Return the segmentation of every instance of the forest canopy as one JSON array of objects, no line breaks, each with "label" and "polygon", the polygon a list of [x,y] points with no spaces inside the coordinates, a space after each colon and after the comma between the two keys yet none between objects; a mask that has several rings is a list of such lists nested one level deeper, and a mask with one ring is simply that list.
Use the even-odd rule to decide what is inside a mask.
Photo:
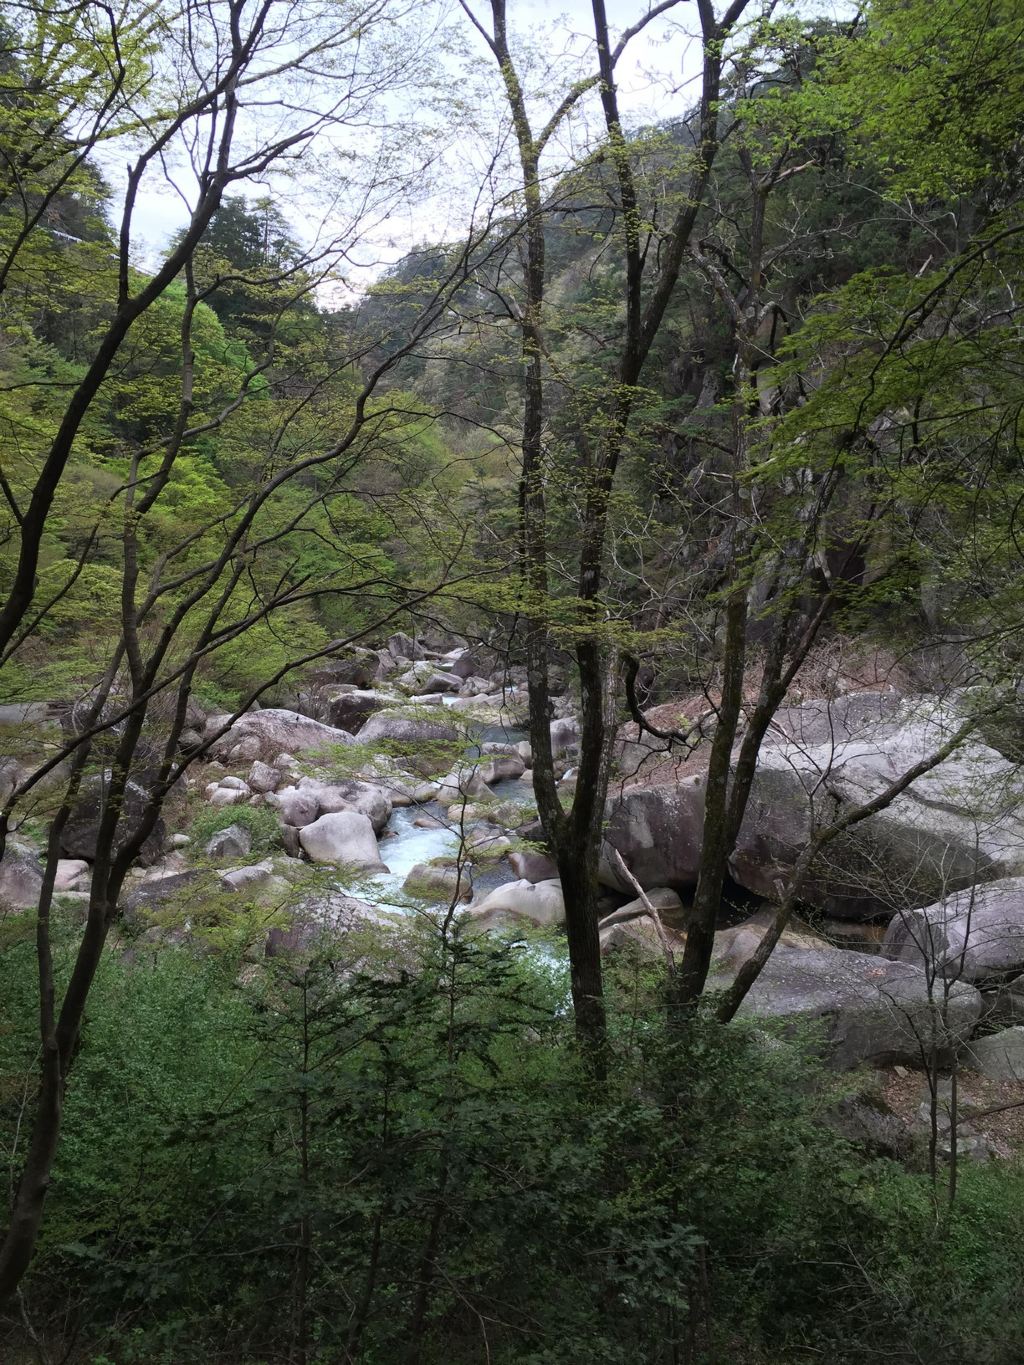
[{"label": "forest canopy", "polygon": [[109,5],[0,0],[0,1154],[0,1355],[17,1363],[558,1363],[1014,1362],[1020,1342],[1024,927],[1024,614],[1021,512],[1024,16],[1014,0],[873,0],[836,8],[757,0],[592,3],[550,24],[526,1],[257,0]]}]

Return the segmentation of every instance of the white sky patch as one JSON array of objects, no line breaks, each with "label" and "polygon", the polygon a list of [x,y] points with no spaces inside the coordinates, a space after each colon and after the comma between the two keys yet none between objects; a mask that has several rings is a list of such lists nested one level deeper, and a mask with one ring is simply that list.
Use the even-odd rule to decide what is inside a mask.
[{"label": "white sky patch", "polygon": [[[419,23],[420,59],[433,64],[433,89],[411,79],[378,97],[374,118],[351,127],[336,126],[308,145],[291,167],[230,189],[252,201],[269,196],[303,245],[336,261],[332,282],[321,295],[335,303],[354,296],[416,245],[458,237],[480,207],[515,191],[517,172],[507,109],[493,56],[454,0],[442,0],[438,7],[421,6],[434,17]],[[617,66],[620,110],[628,129],[680,120],[692,109],[699,95],[700,52],[695,4],[687,0],[652,21],[630,44]],[[565,0],[556,8],[536,0],[509,0],[510,39],[529,97],[535,128],[541,127],[573,80],[592,74],[596,69],[590,0]],[[145,178],[133,216],[133,259],[145,269],[159,260],[172,236],[187,223],[197,184],[185,155],[171,155],[163,173]],[[600,112],[593,92],[561,127],[548,148],[546,172],[553,180],[603,135]],[[115,191],[115,220],[126,177],[124,150],[110,145],[96,158]],[[623,27],[635,24],[646,8],[623,0],[607,0],[613,43]],[[801,5],[802,13],[849,14],[850,5],[839,1]],[[488,0],[469,0],[484,26],[491,22]],[[248,113],[252,132],[274,115],[265,108]],[[319,91],[311,84],[307,97],[314,104]],[[430,34],[446,34],[431,45]]]}]

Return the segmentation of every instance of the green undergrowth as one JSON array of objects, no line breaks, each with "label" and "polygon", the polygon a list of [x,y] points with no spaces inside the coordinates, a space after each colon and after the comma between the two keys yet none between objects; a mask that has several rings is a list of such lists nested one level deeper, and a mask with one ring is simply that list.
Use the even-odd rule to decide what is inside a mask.
[{"label": "green undergrowth", "polygon": [[[42,1243],[24,1292],[24,1313],[3,1322],[6,1359],[18,1360],[27,1321],[51,1358],[79,1365],[294,1361],[301,1342],[309,1365],[343,1361],[542,1365],[702,1362],[917,1361],[1011,1365],[1021,1337],[1020,1277],[1024,1259],[1024,1174],[1004,1164],[964,1171],[952,1213],[937,1212],[930,1182],[889,1162],[867,1162],[822,1122],[839,1089],[803,1046],[698,1017],[668,1032],[655,978],[633,968],[612,974],[608,1082],[598,1085],[574,1043],[565,962],[509,939],[449,940],[425,926],[401,965],[329,942],[315,961],[277,958],[252,971],[228,952],[108,955],[97,979],[67,1097],[64,1132]],[[25,1140],[20,1118],[35,1066],[33,944],[13,941],[0,950],[0,1153],[13,1166]],[[75,930],[70,922],[59,929],[58,974],[67,973]]]}]

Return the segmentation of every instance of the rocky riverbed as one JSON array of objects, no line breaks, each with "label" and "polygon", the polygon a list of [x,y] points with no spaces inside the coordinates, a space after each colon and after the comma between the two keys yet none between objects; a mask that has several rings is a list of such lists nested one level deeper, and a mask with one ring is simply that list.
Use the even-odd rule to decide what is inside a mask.
[{"label": "rocky riverbed", "polygon": [[[433,651],[400,634],[379,651],[357,651],[324,666],[283,704],[230,716],[195,713],[185,744],[207,749],[126,884],[122,907],[130,923],[144,926],[178,901],[183,907],[174,931],[180,937],[203,898],[222,894],[269,907],[266,951],[305,941],[317,916],[347,924],[358,918],[399,928],[403,915],[457,912],[471,930],[560,929],[566,915],[559,880],[533,820],[529,746],[523,732],[523,674],[504,670],[496,655],[461,644]],[[916,1063],[936,1018],[948,1053],[1024,1012],[1024,812],[1024,776],[1019,765],[974,736],[884,810],[829,846],[806,881],[802,921],[790,925],[743,1007],[763,1019],[816,1021],[836,1065]],[[815,829],[847,806],[867,800],[945,741],[964,714],[955,701],[861,690],[783,707],[763,748],[748,808],[730,867],[734,884],[719,925],[711,985],[724,984],[758,945],[773,901]],[[700,858],[705,772],[702,750],[666,765],[665,746],[625,726],[617,746],[618,772],[606,809],[602,948],[656,958],[682,948]],[[57,888],[70,906],[85,899],[96,845],[103,774],[88,782],[64,833]],[[0,866],[0,897],[12,910],[34,906],[42,882],[38,846],[16,833]],[[553,746],[566,785],[571,784],[579,733],[570,697],[562,695],[551,723]],[[975,1064],[1016,1068],[1016,1034],[995,1062],[982,1047]]]}]

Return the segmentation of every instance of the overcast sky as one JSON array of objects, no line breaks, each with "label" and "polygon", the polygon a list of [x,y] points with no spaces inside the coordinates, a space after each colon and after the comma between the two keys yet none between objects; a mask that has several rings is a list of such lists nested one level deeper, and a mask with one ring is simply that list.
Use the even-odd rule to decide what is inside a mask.
[{"label": "overcast sky", "polygon": [[[657,19],[632,42],[618,68],[620,106],[625,122],[636,125],[680,118],[697,101],[701,47],[695,38],[696,4],[684,3]],[[418,200],[396,205],[386,218],[381,217],[355,253],[354,277],[372,278],[387,261],[396,259],[415,242],[440,239],[458,230],[467,210],[469,189],[488,134],[468,126],[452,138],[440,178]],[[514,45],[518,41],[532,48],[538,60],[551,63],[550,87],[536,90],[538,122],[547,96],[557,101],[576,62],[578,75],[589,71],[593,63],[591,0],[564,0],[556,6],[537,0],[509,0],[509,13]],[[171,235],[187,221],[187,207],[171,186],[145,183],[134,216],[135,261],[148,265],[158,258]],[[308,242],[323,220],[324,210],[314,202],[313,178],[303,188],[301,175],[297,180],[246,187],[250,199],[269,193],[287,217],[299,239]],[[494,99],[494,118],[505,115],[491,57],[453,0],[447,0],[450,16],[461,21],[461,30],[473,41],[481,61],[480,85]],[[636,0],[607,0],[609,23],[616,32],[643,12]],[[124,156],[111,147],[101,163],[116,191],[124,184]],[[842,0],[809,0],[802,8],[833,13],[850,9]],[[454,59],[447,59],[443,74],[456,76],[456,88],[472,89],[473,75],[455,71]],[[471,0],[482,19],[489,17],[488,0]],[[190,176],[181,174],[178,181],[187,194]],[[559,146],[552,144],[553,159],[557,162]],[[568,161],[573,148],[563,148]]]}]

